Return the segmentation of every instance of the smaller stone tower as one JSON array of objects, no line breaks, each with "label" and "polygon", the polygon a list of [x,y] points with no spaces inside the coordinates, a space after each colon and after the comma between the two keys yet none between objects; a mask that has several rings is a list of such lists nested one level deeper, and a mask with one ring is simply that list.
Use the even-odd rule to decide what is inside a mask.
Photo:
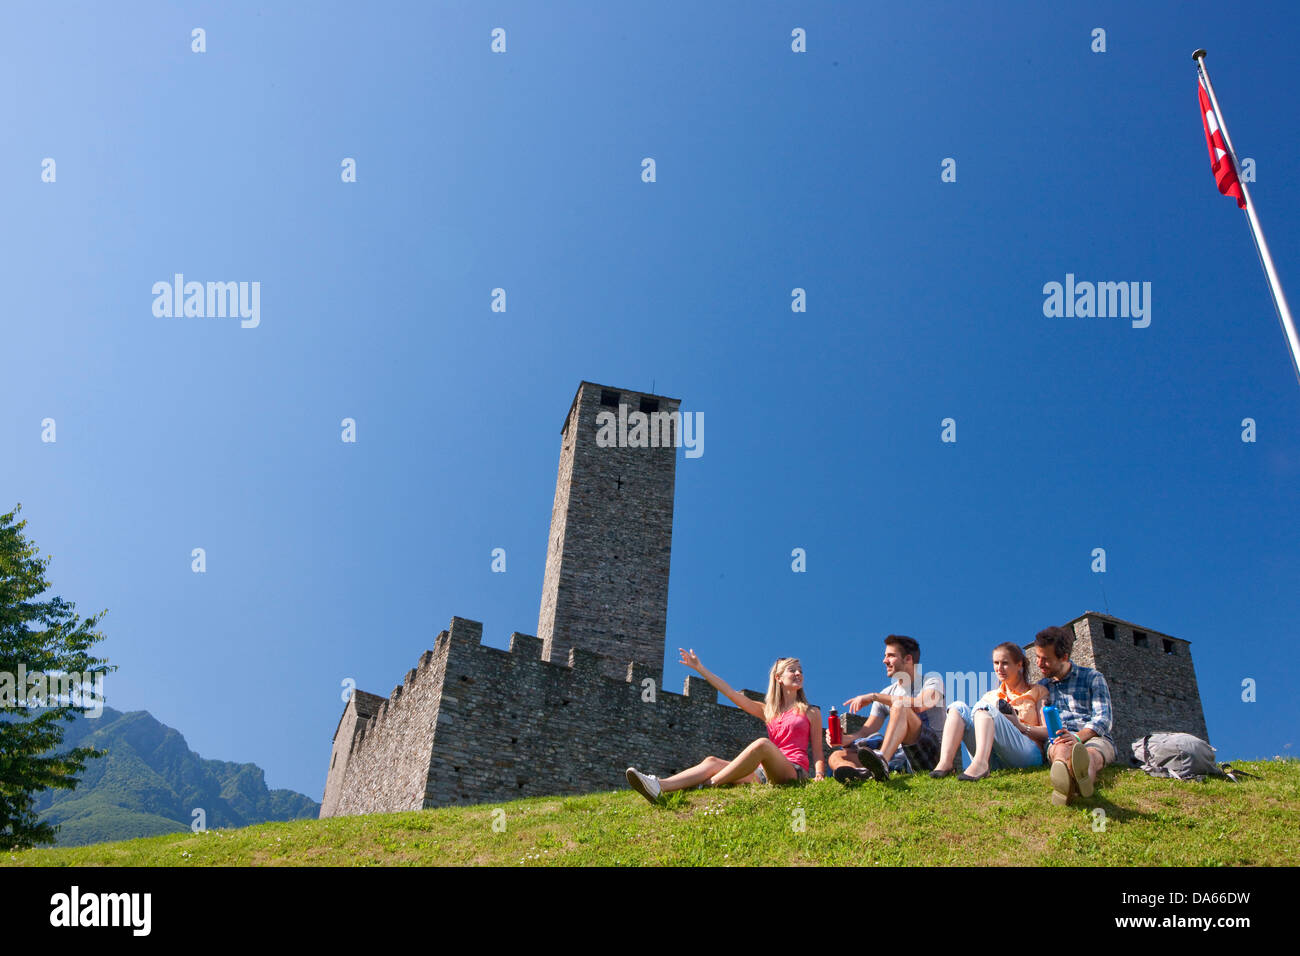
[{"label": "smaller stone tower", "polygon": [[[1076,636],[1071,660],[1100,671],[1107,681],[1112,698],[1116,725],[1111,734],[1120,764],[1128,763],[1131,741],[1155,732],[1185,732],[1209,740],[1190,650],[1190,642],[1161,633],[1094,611],[1089,611],[1064,625]],[[1026,646],[1031,682],[1041,679],[1031,645]]]}]

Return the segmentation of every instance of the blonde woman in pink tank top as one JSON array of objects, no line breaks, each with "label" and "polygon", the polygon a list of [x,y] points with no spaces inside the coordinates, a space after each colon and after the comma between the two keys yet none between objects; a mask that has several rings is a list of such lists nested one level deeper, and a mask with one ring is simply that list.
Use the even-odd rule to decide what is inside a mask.
[{"label": "blonde woman in pink tank top", "polygon": [[786,784],[807,780],[809,771],[808,749],[811,745],[816,780],[824,780],[825,764],[822,749],[820,710],[809,704],[804,694],[802,668],[797,658],[781,658],[771,668],[765,702],[759,703],[734,690],[724,681],[706,669],[693,651],[679,649],[682,663],[700,674],[716,689],[743,710],[766,723],[769,736],[756,739],[731,761],[710,755],[693,767],[664,779],[629,768],[625,772],[629,785],[653,804],[661,794],[705,784],[712,786],[762,782]]}]

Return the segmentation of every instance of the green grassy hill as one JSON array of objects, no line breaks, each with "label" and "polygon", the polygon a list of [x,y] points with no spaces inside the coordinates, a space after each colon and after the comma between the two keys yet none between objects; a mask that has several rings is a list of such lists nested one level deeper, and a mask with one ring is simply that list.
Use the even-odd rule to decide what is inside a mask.
[{"label": "green grassy hill", "polygon": [[911,865],[992,864],[1119,866],[1296,866],[1300,858],[1300,762],[1289,760],[1237,764],[1263,778],[1238,784],[1213,779],[1202,784],[1150,778],[1136,771],[1109,768],[1097,795],[1068,808],[1052,808],[1044,771],[1003,771],[977,784],[915,776],[847,789],[833,781],[786,788],[754,786],[681,793],[654,807],[629,790],[569,798],[537,798],[504,804],[277,823],[74,848],[52,848],[0,854],[0,865],[168,865],[656,865]]}]

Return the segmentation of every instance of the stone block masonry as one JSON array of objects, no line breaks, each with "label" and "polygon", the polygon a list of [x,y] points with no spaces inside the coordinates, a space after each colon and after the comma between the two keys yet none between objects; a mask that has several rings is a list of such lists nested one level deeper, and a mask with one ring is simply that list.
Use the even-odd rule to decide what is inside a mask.
[{"label": "stone block masonry", "polygon": [[[564,664],[573,646],[595,652],[604,659],[601,667],[607,675],[620,678],[628,660],[656,669],[663,667],[666,624],[680,400],[583,382],[579,385],[561,430],[561,448],[538,622],[543,658]],[[623,421],[644,416],[647,423],[635,442],[598,442],[601,414]]]},{"label": "stone block masonry", "polygon": [[[356,691],[337,728],[321,817],[503,801],[526,797],[614,790],[627,786],[622,771],[629,765],[666,777],[713,755],[729,760],[766,731],[762,722],[735,707],[719,703],[716,691],[697,675],[687,678],[681,695],[662,690],[661,671],[630,661],[621,680],[606,676],[596,653],[573,647],[565,665],[542,659],[542,642],[534,636],[512,633],[508,652],[481,644],[482,624],[455,617],[388,700]],[[653,681],[654,699],[650,701],[645,678]],[[751,699],[762,700],[761,692],[746,690]]]}]

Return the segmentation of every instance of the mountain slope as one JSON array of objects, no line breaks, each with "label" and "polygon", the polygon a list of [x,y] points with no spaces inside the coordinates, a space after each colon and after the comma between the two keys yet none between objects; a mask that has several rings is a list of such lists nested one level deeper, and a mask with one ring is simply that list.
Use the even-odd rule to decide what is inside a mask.
[{"label": "mountain slope", "polygon": [[61,825],[56,844],[67,846],[188,831],[201,808],[206,828],[244,827],[256,823],[317,817],[320,804],[292,790],[267,790],[263,769],[254,764],[207,760],[191,751],[182,735],[143,711],[124,713],[105,707],[102,716],[93,720],[81,715],[66,725],[63,749],[84,745],[109,752],[104,757],[88,760],[76,790],[46,790],[34,802],[43,820]]}]

